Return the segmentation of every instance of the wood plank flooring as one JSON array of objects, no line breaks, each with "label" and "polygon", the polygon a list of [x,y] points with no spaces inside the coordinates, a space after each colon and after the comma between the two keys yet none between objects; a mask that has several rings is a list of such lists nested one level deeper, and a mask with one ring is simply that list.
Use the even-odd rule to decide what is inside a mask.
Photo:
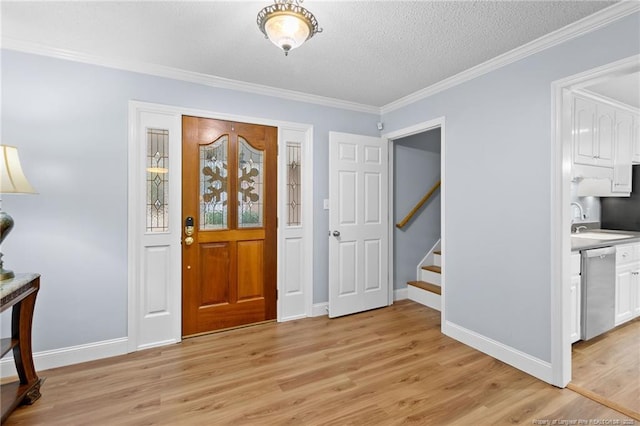
[{"label": "wood plank flooring", "polygon": [[573,345],[572,354],[572,378],[571,385],[578,387],[626,408],[636,413],[640,425],[640,317],[620,326],[603,335],[588,341],[579,341]]},{"label": "wood plank flooring", "polygon": [[386,425],[407,424],[430,425],[542,424],[546,421],[610,420],[623,424],[634,424],[618,413],[569,390],[556,388],[440,334],[440,313],[410,301],[401,301],[390,307],[336,319],[318,317],[278,324],[272,323],[187,339],[180,344],[137,352],[132,354],[40,372],[46,378],[40,399],[34,405],[17,408],[5,425],[255,425]]}]

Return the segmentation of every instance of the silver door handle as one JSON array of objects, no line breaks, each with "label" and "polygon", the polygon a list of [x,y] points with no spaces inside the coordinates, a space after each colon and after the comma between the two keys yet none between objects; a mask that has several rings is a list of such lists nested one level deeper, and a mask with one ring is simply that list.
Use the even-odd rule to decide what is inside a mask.
[{"label": "silver door handle", "polygon": [[335,237],[339,237],[340,236],[340,232],[336,230],[337,231],[333,231],[332,235]]}]

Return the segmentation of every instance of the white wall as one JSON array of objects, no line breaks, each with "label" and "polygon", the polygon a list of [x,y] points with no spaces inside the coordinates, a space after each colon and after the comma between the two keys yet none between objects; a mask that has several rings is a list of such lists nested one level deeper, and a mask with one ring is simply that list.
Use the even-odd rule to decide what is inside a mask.
[{"label": "white wall", "polygon": [[[440,177],[440,128],[393,141],[394,157],[394,190],[394,223],[399,223]],[[441,216],[440,205],[440,191],[438,190],[403,229],[394,228],[394,289],[407,288],[407,282],[416,280],[416,267],[430,248],[435,244],[440,237]]]},{"label": "white wall", "polygon": [[[41,272],[42,278],[34,319],[33,345],[36,352],[125,337],[127,332],[127,165],[128,100],[137,100],[185,107],[222,113],[310,124],[314,125],[314,261],[314,302],[327,301],[328,259],[328,212],[322,208],[322,200],[328,197],[328,134],[329,130],[377,136],[378,115],[356,112],[217,88],[35,55],[2,50],[2,143],[18,146],[24,170],[40,195],[30,196],[4,196],[2,208],[15,218],[16,226],[3,245],[5,266],[12,270]],[[9,315],[5,312],[2,316],[2,336],[9,334]]]},{"label": "white wall", "polygon": [[442,116],[446,119],[444,158],[445,203],[446,275],[445,321],[490,341],[546,362],[551,361],[551,286],[561,284],[550,281],[551,219],[553,210],[562,208],[551,204],[552,112],[551,83],[556,80],[640,53],[640,13],[635,13],[606,26],[404,107],[383,114],[382,120],[389,132]]}]

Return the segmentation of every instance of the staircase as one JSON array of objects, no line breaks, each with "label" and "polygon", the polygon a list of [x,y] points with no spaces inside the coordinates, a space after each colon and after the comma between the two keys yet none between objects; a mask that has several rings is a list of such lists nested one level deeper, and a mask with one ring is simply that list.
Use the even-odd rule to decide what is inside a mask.
[{"label": "staircase", "polygon": [[[441,258],[441,241],[439,239],[419,264],[417,274],[417,281],[412,281],[408,282],[408,299],[412,300],[441,312],[441,269],[442,265]],[[401,229],[405,226],[436,191],[442,185],[439,179],[414,207],[396,226]]]},{"label": "staircase", "polygon": [[438,243],[427,255],[421,263],[418,274],[418,280],[408,282],[408,298],[414,301],[439,311],[441,310],[441,252]]}]

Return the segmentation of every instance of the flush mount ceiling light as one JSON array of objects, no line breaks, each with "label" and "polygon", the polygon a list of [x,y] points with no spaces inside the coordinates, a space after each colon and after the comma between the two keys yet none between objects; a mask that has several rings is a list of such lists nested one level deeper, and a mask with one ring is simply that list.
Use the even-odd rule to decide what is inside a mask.
[{"label": "flush mount ceiling light", "polygon": [[306,9],[299,5],[304,0],[274,0],[274,4],[266,7],[259,12],[257,16],[257,24],[260,29],[270,41],[283,50],[286,56],[290,50],[297,48],[310,38],[317,33],[322,32],[314,15]]}]

